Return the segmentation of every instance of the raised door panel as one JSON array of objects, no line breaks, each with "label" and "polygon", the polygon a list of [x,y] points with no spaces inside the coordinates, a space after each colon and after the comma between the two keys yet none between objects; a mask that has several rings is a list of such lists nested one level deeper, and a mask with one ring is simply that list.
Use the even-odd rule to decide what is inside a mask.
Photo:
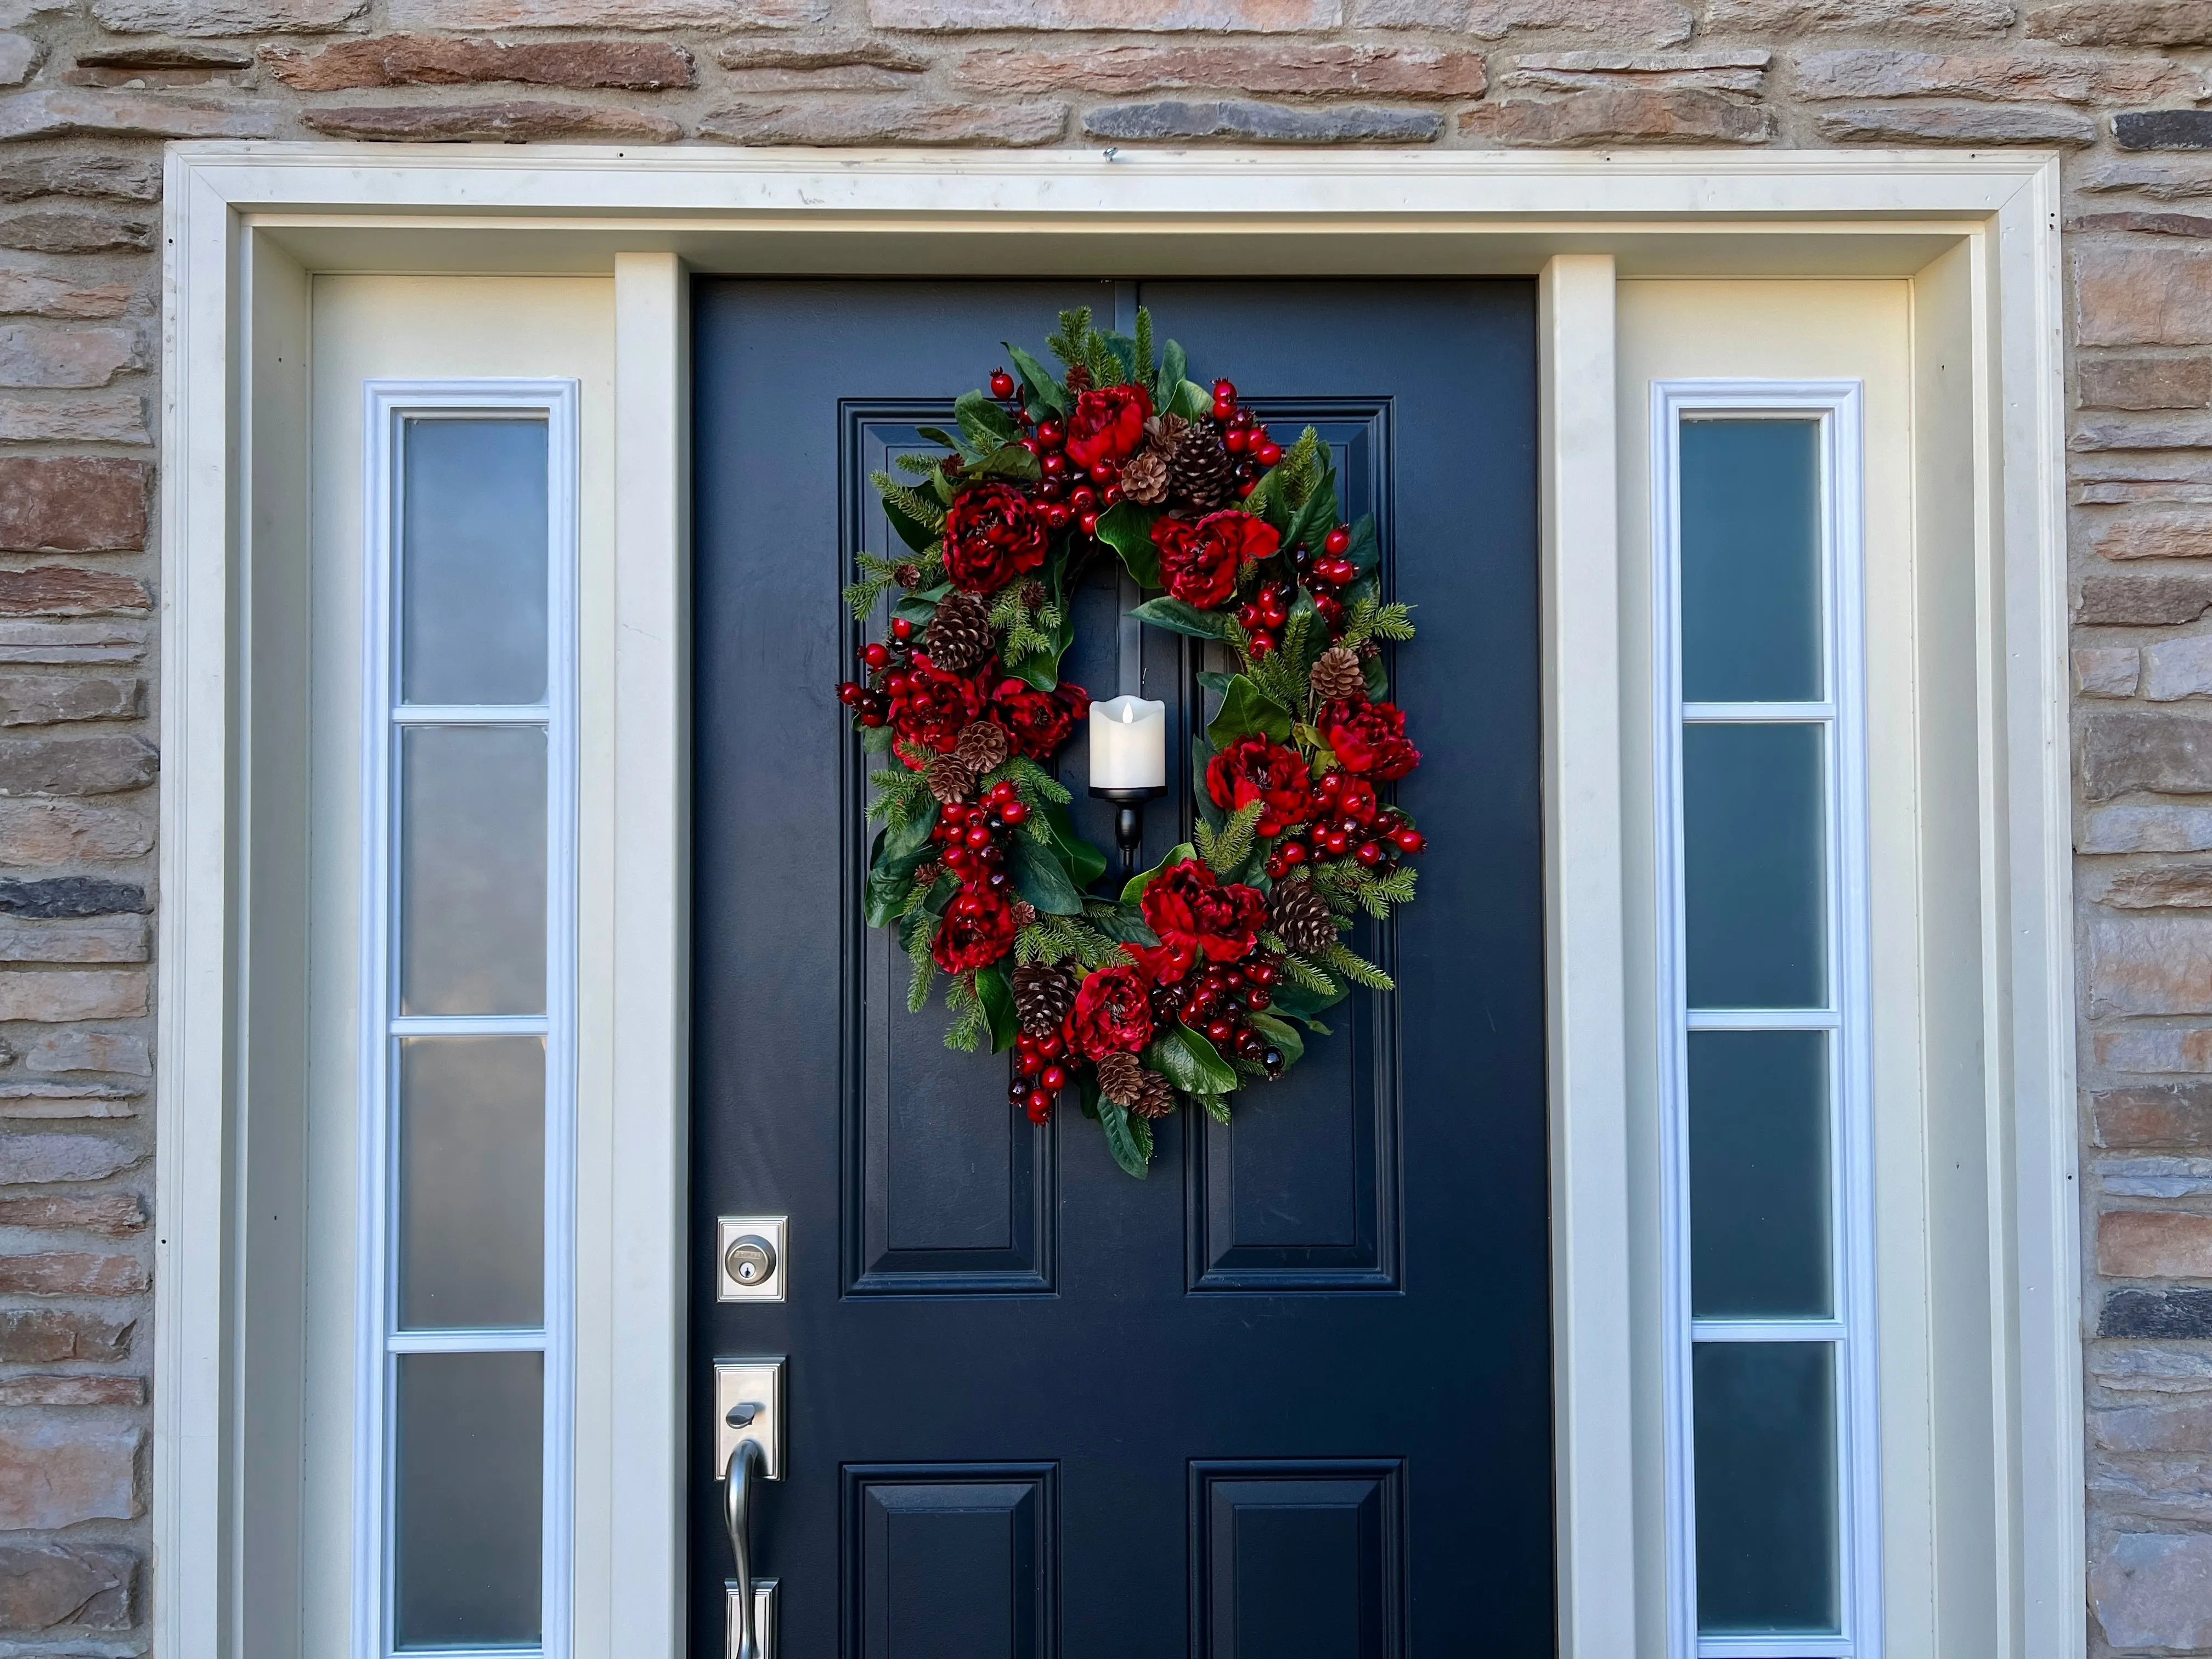
[{"label": "raised door panel", "polygon": [[1054,1471],[1050,1465],[930,1466],[849,1467],[845,1473],[847,1540],[847,1652],[854,1659],[1047,1659],[1056,1650],[1057,1588],[1054,1559]]},{"label": "raised door panel", "polygon": [[1402,1659],[1405,1650],[1401,1468],[1397,1461],[1286,1460],[1277,1462],[1194,1463],[1191,1477],[1193,1652],[1197,1659]]}]

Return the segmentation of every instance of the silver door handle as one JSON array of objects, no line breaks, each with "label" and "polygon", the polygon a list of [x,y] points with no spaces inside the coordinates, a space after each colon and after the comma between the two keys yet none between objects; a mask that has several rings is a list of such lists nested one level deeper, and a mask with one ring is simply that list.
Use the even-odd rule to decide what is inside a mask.
[{"label": "silver door handle", "polygon": [[731,1601],[731,1616],[738,1621],[730,1649],[731,1659],[763,1659],[756,1618],[750,1534],[750,1510],[754,1481],[762,1478],[764,1459],[758,1440],[744,1437],[733,1446],[725,1474],[725,1518],[735,1567],[735,1593]]}]

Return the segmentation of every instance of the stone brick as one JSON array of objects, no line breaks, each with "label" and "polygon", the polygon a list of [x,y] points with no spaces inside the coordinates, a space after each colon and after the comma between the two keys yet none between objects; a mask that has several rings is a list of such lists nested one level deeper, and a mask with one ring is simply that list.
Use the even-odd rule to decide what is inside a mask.
[{"label": "stone brick", "polygon": [[2187,1146],[2212,1148],[2212,1085],[2192,1084],[2131,1087],[2100,1091],[2091,1097],[2096,1144],[2112,1147]]},{"label": "stone brick", "polygon": [[2089,117],[2059,109],[2027,106],[1949,105],[1877,105],[1820,111],[1814,126],[1821,138],[1841,143],[1929,143],[1990,144],[2094,144],[2099,137],[2095,122]]},{"label": "stone brick", "polygon": [[137,1492],[137,1471],[144,1432],[134,1426],[77,1419],[33,1419],[9,1423],[0,1429],[0,1529],[58,1528],[95,1519],[133,1519],[143,1511]]},{"label": "stone brick", "polygon": [[0,216],[0,247],[28,252],[64,254],[112,252],[144,252],[154,246],[154,231],[149,222],[106,213],[73,210],[49,210]]},{"label": "stone brick", "polygon": [[[67,1626],[103,1632],[127,1632],[137,1623],[137,1593],[140,1566],[137,1554],[121,1547],[94,1543],[20,1542],[0,1544],[0,1631],[31,1634]],[[70,1385],[77,1389],[122,1392],[134,1385],[143,1394],[138,1379],[100,1377],[23,1378],[0,1385],[0,1401],[11,1391],[35,1391],[29,1385]]]},{"label": "stone brick", "polygon": [[[150,1281],[144,1264],[132,1255],[86,1252],[48,1252],[25,1255],[0,1255],[0,1293],[68,1296],[118,1296],[136,1294],[147,1289]],[[12,1524],[67,1524],[11,1522],[0,1518],[0,1529]],[[0,1515],[4,1515],[5,1498],[0,1495]],[[4,1486],[4,1473],[0,1473],[0,1486]]]},{"label": "stone brick", "polygon": [[264,47],[260,59],[277,79],[300,91],[331,91],[382,86],[506,82],[564,87],[657,90],[692,86],[696,77],[691,54],[678,46],[658,41],[577,40],[511,44],[487,39],[458,39],[415,33],[401,33],[340,43],[312,54],[290,47]]},{"label": "stone brick", "polygon": [[2084,579],[2074,619],[2081,625],[2178,625],[2197,621],[2212,608],[2212,573],[2187,572],[2132,573],[2123,575],[2093,575]]},{"label": "stone brick", "polygon": [[1483,39],[1498,39],[1518,30],[1572,31],[1607,35],[1618,44],[1641,46],[1678,46],[1690,38],[1693,23],[1690,11],[1674,0],[1580,0],[1565,6],[1554,0],[1353,0],[1352,24],[1361,27],[1419,27],[1464,32]]},{"label": "stone brick", "polygon": [[2212,917],[2160,915],[2124,919],[2092,918],[2087,927],[2087,977],[2092,1018],[2105,1014],[2153,1015],[2212,1013]]},{"label": "stone brick", "polygon": [[151,441],[144,420],[144,399],[137,393],[112,393],[76,399],[0,398],[0,442],[99,442],[143,445]]},{"label": "stone brick", "polygon": [[2161,46],[2212,44],[2212,6],[2203,0],[2071,0],[2028,13],[2027,31],[2031,37],[2077,46]]},{"label": "stone brick", "polygon": [[1764,50],[1631,52],[1590,50],[1521,56],[1501,80],[1501,85],[1517,89],[1571,91],[1605,86],[1697,89],[1756,94],[1763,90],[1772,54]]},{"label": "stone brick", "polygon": [[21,570],[0,570],[0,616],[80,616],[118,613],[144,613],[151,609],[151,599],[142,582],[116,572],[59,565],[43,565]]},{"label": "stone brick", "polygon": [[143,1038],[129,1034],[76,1029],[41,1034],[33,1038],[22,1056],[25,1066],[34,1072],[58,1073],[108,1072],[143,1078],[151,1075],[150,1057]]},{"label": "stone brick", "polygon": [[2212,865],[2202,862],[2170,862],[2125,870],[2116,875],[2100,901],[2118,908],[2136,909],[2167,908],[2212,908]]},{"label": "stone brick", "polygon": [[[252,68],[254,59],[252,52],[225,46],[197,41],[149,41],[137,40],[118,44],[105,44],[74,55],[76,71],[93,71],[117,78],[110,81],[74,80],[73,84],[120,84],[124,77],[144,76],[149,85],[185,84],[174,77],[197,75],[209,78]],[[224,84],[240,83],[228,79]]]},{"label": "stone brick", "polygon": [[0,387],[94,387],[106,385],[120,372],[141,366],[136,331],[126,328],[70,328],[16,325],[0,327]]},{"label": "stone brick", "polygon": [[149,815],[133,808],[70,800],[0,799],[0,863],[32,866],[143,856],[151,849],[155,824]]},{"label": "stone brick", "polygon": [[83,135],[164,138],[264,138],[277,136],[290,113],[285,106],[266,100],[179,97],[158,92],[103,91],[52,87],[0,99],[0,141]]},{"label": "stone brick", "polygon": [[[2133,696],[2140,677],[2141,658],[2135,647],[2079,648],[2072,653],[2076,689],[2084,696],[2114,697]],[[0,723],[4,723],[4,691],[0,691]]]},{"label": "stone brick", "polygon": [[[813,37],[800,40],[754,39],[718,46],[715,58],[723,68],[732,70],[815,70],[846,67],[870,67],[902,76],[923,72],[933,61],[925,53],[870,36]],[[1100,53],[1115,49],[1099,48]]]},{"label": "stone brick", "polygon": [[[126,284],[103,284],[86,287],[62,277],[18,270],[0,270],[0,314],[28,314],[68,319],[88,320],[118,316],[127,306],[132,291]],[[8,177],[7,170],[0,170],[0,178]]]},{"label": "stone brick", "polygon": [[2145,696],[2152,702],[2169,702],[2212,694],[2212,637],[2198,637],[2159,642],[2145,648],[2142,656],[2145,670],[2142,684]]},{"label": "stone brick", "polygon": [[2130,150],[2200,150],[2212,148],[2212,112],[2183,109],[2121,112],[2114,117],[2112,124],[2115,140],[2120,149]]},{"label": "stone brick", "polygon": [[823,21],[830,13],[828,0],[390,0],[386,21],[396,28],[458,32],[528,27],[589,28],[653,31],[684,28],[725,29],[795,27]]},{"label": "stone brick", "polygon": [[13,1364],[50,1364],[66,1361],[113,1362],[128,1358],[135,1330],[135,1320],[70,1311],[36,1309],[0,1310],[0,1362]]},{"label": "stone brick", "polygon": [[2124,1532],[2101,1541],[2089,1575],[2090,1601],[2106,1640],[2114,1648],[2175,1652],[2212,1647],[2212,1535],[2197,1533],[2167,1534]]},{"label": "stone brick", "polygon": [[0,1185],[30,1185],[100,1180],[139,1164],[144,1153],[124,1143],[94,1135],[55,1133],[0,1135]]},{"label": "stone brick", "polygon": [[153,473],[146,462],[108,458],[0,457],[0,551],[14,553],[56,552],[76,553],[135,550],[145,546],[148,496]]},{"label": "stone brick", "polygon": [[149,1012],[149,981],[143,970],[79,970],[0,973],[0,1020],[55,1023],[81,1019],[133,1018]]},{"label": "stone brick", "polygon": [[0,796],[103,794],[140,787],[153,781],[158,770],[158,754],[152,743],[136,736],[0,739]]},{"label": "stone brick", "polygon": [[1802,32],[1850,31],[1886,37],[1908,33],[1954,36],[1997,34],[2009,27],[2016,14],[2013,0],[1709,0],[1703,32],[1707,38],[1734,33],[1785,35]]},{"label": "stone brick", "polygon": [[21,34],[0,33],[0,86],[18,85],[28,79],[44,58],[46,50],[40,42]]},{"label": "stone brick", "polygon": [[902,143],[1031,146],[1054,142],[1065,130],[1066,109],[1060,103],[1040,101],[993,105],[919,95],[872,97],[831,94],[819,97],[742,98],[708,114],[698,123],[700,135],[745,144],[870,145]]},{"label": "stone brick", "polygon": [[303,123],[314,131],[336,137],[399,142],[536,142],[560,140],[665,143],[683,137],[682,126],[667,118],[630,110],[543,100],[510,100],[480,104],[314,106],[302,112]]},{"label": "stone brick", "polygon": [[2081,216],[2067,222],[2066,230],[2074,233],[2118,233],[2179,236],[2194,239],[2212,238],[2212,219],[2203,216],[2168,211],[2116,211]]},{"label": "stone brick", "polygon": [[0,919],[0,963],[94,964],[143,963],[149,957],[149,925],[144,917],[125,916],[88,921],[55,922]]},{"label": "stone brick", "polygon": [[2122,1279],[2212,1279],[2212,1216],[2168,1211],[2115,1211],[2104,1213],[2098,1222],[2097,1259],[2099,1271],[2109,1277]]},{"label": "stone brick", "polygon": [[2212,1390],[2212,1352],[2179,1349],[2148,1343],[2125,1344],[2100,1342],[2090,1346],[2087,1367],[2092,1376],[2106,1388],[2130,1392],[2195,1394]]},{"label": "stone brick", "polygon": [[143,626],[111,621],[58,622],[0,618],[0,663],[40,664],[109,664],[137,661],[144,656],[145,644]]},{"label": "stone brick", "polygon": [[2094,1033],[2092,1049],[2097,1065],[2115,1072],[2163,1074],[2212,1073],[2212,1029],[2139,1026]]},{"label": "stone brick", "polygon": [[1882,48],[1858,48],[1809,53],[1796,64],[1795,89],[1808,100],[1940,95],[2002,101],[2052,100],[2079,104],[2196,98],[2205,91],[2201,77],[2172,64],[2156,60],[2114,60],[2027,53],[1942,54]]},{"label": "stone brick", "polygon": [[136,1098],[144,1090],[106,1082],[61,1083],[46,1079],[0,1084],[0,1120],[11,1127],[27,1122],[124,1121],[137,1115]]},{"label": "stone brick", "polygon": [[[135,1407],[145,1403],[145,1381],[139,1377],[104,1375],[26,1376],[0,1380],[0,1407],[82,1407],[107,1406]],[[5,1553],[0,1551],[0,1578],[7,1571]],[[4,1607],[0,1605],[0,1629],[7,1628]]]},{"label": "stone brick", "polygon": [[2100,1158],[2094,1167],[2100,1188],[2106,1197],[2127,1197],[2170,1200],[2203,1196],[2212,1193],[2212,1158],[2179,1157]]},{"label": "stone brick", "polygon": [[109,1237],[127,1237],[143,1231],[148,1218],[144,1201],[135,1193],[104,1193],[87,1194],[40,1194],[0,1197],[0,1226],[52,1231],[89,1231]]},{"label": "stone brick", "polygon": [[919,85],[918,73],[859,63],[803,69],[781,67],[739,69],[725,74],[723,84],[726,91],[739,93],[769,93],[857,91],[908,91]]},{"label": "stone brick", "polygon": [[1488,104],[1461,113],[1459,128],[1470,137],[1512,146],[1577,147],[1638,142],[1762,143],[1775,136],[1775,117],[1768,110],[1711,92],[1608,87],[1547,101],[1513,100]]},{"label": "stone brick", "polygon": [[2212,1405],[2192,1403],[2183,1405],[2144,1405],[2092,1413],[2089,1422],[2094,1443],[2108,1450],[2126,1453],[2150,1453],[2199,1450],[2207,1443],[2206,1431],[2212,1429]]},{"label": "stone brick", "polygon": [[1242,99],[1192,100],[1165,100],[1103,106],[1085,113],[1083,131],[1092,137],[1123,141],[1224,139],[1237,142],[1271,143],[1430,143],[1443,131],[1443,117],[1433,112],[1366,105],[1342,105],[1306,109]]},{"label": "stone brick", "polygon": [[1295,94],[1480,97],[1488,85],[1483,58],[1476,52],[1315,42],[1238,46],[1109,46],[1059,51],[1006,49],[969,52],[959,63],[953,76],[957,83],[996,91],[1023,92],[1077,90],[1108,94],[1189,88],[1230,89],[1254,94]]},{"label": "stone brick", "polygon": [[368,8],[367,0],[93,0],[92,12],[103,27],[113,33],[220,37],[286,33],[319,33],[355,25]]},{"label": "stone brick", "polygon": [[2207,173],[2197,163],[2179,161],[2130,159],[2100,163],[2084,171],[2076,180],[2076,188],[2087,193],[2118,191],[2136,192],[2161,200],[2189,200],[2212,195],[2212,173]]},{"label": "stone brick", "polygon": [[0,674],[0,726],[135,717],[140,710],[141,683],[135,679],[90,677]]},{"label": "stone brick", "polygon": [[868,21],[877,28],[927,30],[1109,29],[1124,31],[1290,32],[1335,28],[1342,21],[1343,0],[868,0]]},{"label": "stone brick", "polygon": [[2077,850],[2085,854],[2119,854],[2140,852],[2191,852],[2212,850],[2212,809],[2160,805],[2108,806],[2087,812],[2077,841]]},{"label": "stone brick", "polygon": [[2212,421],[2200,416],[2155,418],[2138,416],[2079,423],[2068,441],[2068,449],[2077,453],[2099,451],[2203,450],[2212,447]]},{"label": "stone brick", "polygon": [[2181,345],[2212,343],[2212,248],[2150,248],[2094,244],[2075,252],[2075,289],[2078,342],[2091,346]]},{"label": "stone brick", "polygon": [[2212,556],[2212,514],[2189,514],[2133,516],[2114,520],[2099,532],[2093,544],[2094,552],[2108,560],[2123,561],[2148,558],[2191,558]]},{"label": "stone brick", "polygon": [[95,877],[75,876],[28,880],[0,878],[0,914],[38,919],[70,919],[115,915],[144,915],[152,908],[143,887],[138,884]]}]

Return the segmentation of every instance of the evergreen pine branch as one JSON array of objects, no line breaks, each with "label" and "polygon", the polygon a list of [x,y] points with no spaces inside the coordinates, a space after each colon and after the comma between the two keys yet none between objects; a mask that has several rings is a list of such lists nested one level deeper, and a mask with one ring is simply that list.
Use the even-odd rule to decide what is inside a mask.
[{"label": "evergreen pine branch", "polygon": [[1103,332],[1093,328],[1085,338],[1086,364],[1094,386],[1109,386],[1121,382],[1123,373],[1121,361],[1108,343]]},{"label": "evergreen pine branch", "polygon": [[1350,950],[1340,941],[1328,945],[1316,955],[1319,963],[1357,983],[1381,990],[1395,990],[1395,981],[1384,971]]},{"label": "evergreen pine branch", "polygon": [[1267,1079],[1269,1074],[1261,1062],[1240,1054],[1231,1056],[1231,1062],[1237,1071],[1246,1077],[1263,1081]]},{"label": "evergreen pine branch", "polygon": [[954,1017],[944,1036],[945,1047],[957,1051],[974,1053],[988,1031],[988,1018],[975,988],[972,973],[959,975],[948,984],[945,1000]]},{"label": "evergreen pine branch", "polygon": [[916,453],[902,453],[895,458],[895,465],[903,470],[924,477],[933,474],[940,463],[939,458]]},{"label": "evergreen pine branch", "polygon": [[1063,805],[1071,802],[1073,795],[1048,771],[1026,756],[1014,755],[983,779],[984,787],[1004,779],[1012,779],[1024,800],[1033,807],[1043,803]]},{"label": "evergreen pine branch", "polygon": [[934,930],[926,927],[915,928],[907,948],[911,967],[911,975],[907,1004],[909,1013],[919,1013],[927,1006],[937,970],[932,954]]},{"label": "evergreen pine branch", "polygon": [[1401,602],[1383,605],[1370,597],[1358,600],[1347,617],[1346,629],[1337,642],[1353,650],[1373,637],[1401,642],[1413,638],[1416,632],[1410,620],[1410,607]]},{"label": "evergreen pine branch", "polygon": [[887,823],[896,826],[908,821],[924,799],[933,799],[924,775],[901,768],[872,773],[868,779],[876,793],[866,810],[866,817],[884,817]]},{"label": "evergreen pine branch", "polygon": [[1063,311],[1059,313],[1060,331],[1048,337],[1047,346],[1064,365],[1071,368],[1080,365],[1089,368],[1084,345],[1091,330],[1091,311],[1087,307]]},{"label": "evergreen pine branch", "polygon": [[1360,890],[1372,881],[1369,871],[1350,859],[1338,859],[1311,866],[1310,884],[1339,916],[1349,915],[1357,901]]},{"label": "evergreen pine branch", "polygon": [[1279,480],[1273,488],[1285,504],[1293,510],[1302,507],[1320,483],[1323,472],[1322,449],[1317,431],[1310,424],[1270,472]]},{"label": "evergreen pine branch", "polygon": [[925,772],[929,763],[936,757],[934,751],[904,739],[896,739],[893,744],[893,752],[907,763],[912,770],[918,774]]},{"label": "evergreen pine branch", "polygon": [[1390,906],[1409,902],[1413,899],[1418,871],[1410,866],[1402,866],[1386,876],[1372,879],[1361,889],[1358,896],[1361,903],[1378,920],[1387,916]]},{"label": "evergreen pine branch", "polygon": [[1341,988],[1331,976],[1300,954],[1291,951],[1279,937],[1271,933],[1264,936],[1263,942],[1279,959],[1279,966],[1281,971],[1303,988],[1319,995],[1334,997]]},{"label": "evergreen pine branch", "polygon": [[1214,1119],[1224,1125],[1231,1123],[1231,1111],[1227,1097],[1209,1096],[1201,1097],[1205,1108]]},{"label": "evergreen pine branch", "polygon": [[1066,957],[1066,947],[1041,916],[1038,921],[1021,929],[1015,938],[1015,955],[1018,964],[1026,966],[1039,962],[1056,964]]},{"label": "evergreen pine branch", "polygon": [[843,599],[854,617],[864,621],[886,591],[896,586],[896,563],[862,550],[855,555],[855,562],[862,575],[842,590]]},{"label": "evergreen pine branch", "polygon": [[1155,405],[1160,402],[1156,387],[1156,362],[1153,325],[1149,308],[1139,307],[1137,312],[1134,335],[1137,360],[1136,373],[1139,383],[1153,394]]},{"label": "evergreen pine branch", "polygon": [[884,501],[928,530],[941,530],[945,521],[945,511],[942,506],[896,479],[890,473],[878,470],[870,474],[870,481]]},{"label": "evergreen pine branch", "polygon": [[1256,823],[1265,807],[1265,801],[1253,800],[1237,811],[1217,834],[1200,818],[1195,830],[1197,848],[1203,861],[1218,875],[1229,878],[1242,870],[1252,854]]}]

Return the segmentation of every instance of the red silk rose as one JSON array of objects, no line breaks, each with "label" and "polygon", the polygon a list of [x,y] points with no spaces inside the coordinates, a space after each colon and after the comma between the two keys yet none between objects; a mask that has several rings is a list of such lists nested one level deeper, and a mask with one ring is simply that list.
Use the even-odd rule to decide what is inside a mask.
[{"label": "red silk rose", "polygon": [[1141,967],[1133,964],[1098,969],[1085,978],[1066,1023],[1065,1036],[1070,1046],[1093,1062],[1113,1052],[1140,1053],[1152,1036],[1149,979]]},{"label": "red silk rose", "polygon": [[1131,385],[1094,389],[1081,392],[1066,422],[1065,449],[1069,460],[1086,470],[1103,461],[1118,463],[1134,453],[1145,438],[1145,423],[1152,412],[1149,396],[1142,387]]},{"label": "red silk rose", "polygon": [[932,946],[932,959],[945,972],[957,974],[987,966],[1005,956],[1012,947],[1018,929],[1010,907],[998,891],[981,884],[963,886],[950,903]]},{"label": "red silk rose", "polygon": [[1346,770],[1386,781],[1403,778],[1420,763],[1421,754],[1406,739],[1404,712],[1389,702],[1339,700],[1325,704],[1315,724]]},{"label": "red silk rose", "polygon": [[961,490],[947,510],[943,552],[949,576],[956,586],[975,593],[990,593],[1044,562],[1049,531],[1044,517],[1026,495],[1004,483],[991,483]]},{"label": "red silk rose", "polygon": [[953,749],[961,732],[983,711],[984,697],[981,684],[974,678],[939,670],[928,663],[926,655],[917,653],[904,674],[904,683],[890,691],[890,719],[897,736],[941,752]]},{"label": "red silk rose", "polygon": [[1217,608],[1233,598],[1245,563],[1273,556],[1280,545],[1278,532],[1259,517],[1235,509],[1225,509],[1206,515],[1194,524],[1166,516],[1153,522],[1151,537],[1158,550],[1163,579],[1171,595],[1200,609]]},{"label": "red silk rose", "polygon": [[1063,682],[1052,691],[1042,691],[1017,678],[1002,679],[993,696],[994,718],[1007,730],[1013,748],[1036,761],[1048,760],[1069,737],[1076,721],[1087,715],[1091,700],[1082,687]]},{"label": "red silk rose", "polygon": [[1146,887],[1141,902],[1143,918],[1160,940],[1159,947],[1142,949],[1141,957],[1158,979],[1169,982],[1179,981],[1200,957],[1217,962],[1236,961],[1251,951],[1267,920],[1267,901],[1257,890],[1238,884],[1224,884],[1206,864],[1187,859],[1162,871]]},{"label": "red silk rose", "polygon": [[1290,824],[1305,822],[1312,814],[1308,765],[1296,750],[1256,733],[1239,739],[1212,757],[1206,767],[1206,789],[1215,805],[1232,813],[1255,800],[1265,803],[1255,829],[1260,837],[1273,836]]}]

